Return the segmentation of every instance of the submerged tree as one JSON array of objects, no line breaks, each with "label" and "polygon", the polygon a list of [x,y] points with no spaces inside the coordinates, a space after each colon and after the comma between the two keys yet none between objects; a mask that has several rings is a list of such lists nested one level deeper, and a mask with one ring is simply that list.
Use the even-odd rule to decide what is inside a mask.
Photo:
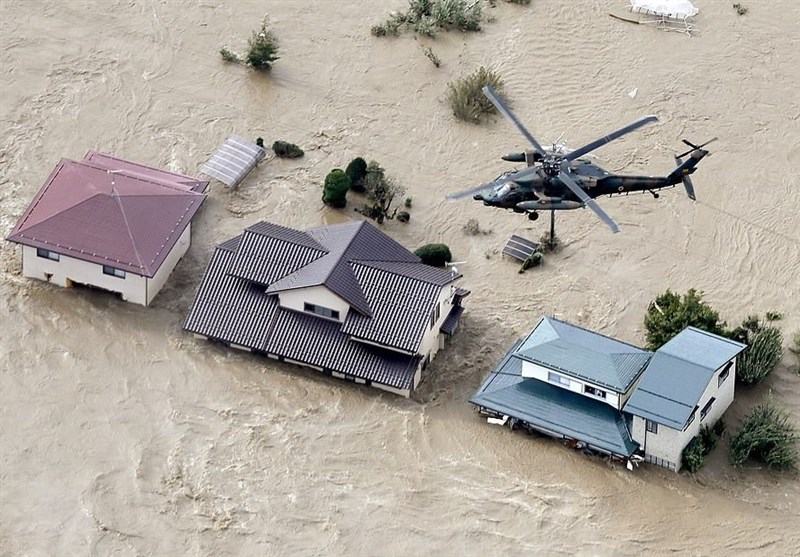
[{"label": "submerged tree", "polygon": [[427,244],[415,250],[414,254],[421,258],[423,263],[433,266],[442,267],[452,261],[452,255],[448,246],[440,243],[435,243],[431,244]]},{"label": "submerged tree", "polygon": [[725,322],[720,322],[718,312],[702,300],[703,293],[691,288],[683,297],[668,290],[656,298],[651,304],[645,316],[644,323],[646,330],[647,349],[656,350],[685,328],[690,325],[714,334],[725,335]]},{"label": "submerged tree", "polygon": [[398,36],[403,29],[409,29],[418,34],[434,38],[438,31],[454,30],[475,32],[481,30],[481,22],[483,15],[481,2],[477,0],[424,0],[409,0],[409,9],[405,12],[393,12],[385,23],[373,26],[370,32],[375,36]]},{"label": "submerged tree", "polygon": [[765,401],[753,409],[743,422],[739,430],[732,440],[730,447],[730,457],[734,466],[742,466],[749,458],[762,462],[772,468],[795,468],[798,456],[797,443],[798,437],[794,427],[790,420],[788,411],[779,408],[769,394]]},{"label": "submerged tree", "polygon": [[224,61],[228,62],[243,63],[257,69],[270,69],[273,62],[278,59],[278,43],[276,38],[272,31],[268,29],[268,18],[266,15],[262,22],[260,30],[254,31],[248,42],[248,50],[243,58],[225,47],[220,48],[220,54]]},{"label": "submerged tree", "polygon": [[325,178],[322,201],[327,205],[337,208],[342,208],[346,206],[346,195],[350,188],[350,181],[342,169],[333,169]]},{"label": "submerged tree", "polygon": [[485,116],[496,112],[496,108],[483,92],[483,87],[489,84],[501,98],[504,85],[503,81],[497,72],[491,69],[482,66],[474,72],[465,77],[448,84],[447,100],[454,115],[457,119],[474,123],[480,123]]},{"label": "submerged tree", "polygon": [[365,205],[359,212],[381,224],[386,219],[393,219],[398,211],[397,206],[392,210],[392,205],[396,198],[401,198],[405,192],[405,188],[392,178],[386,176],[385,171],[376,161],[371,161],[367,166],[364,182],[364,191],[371,203]]}]

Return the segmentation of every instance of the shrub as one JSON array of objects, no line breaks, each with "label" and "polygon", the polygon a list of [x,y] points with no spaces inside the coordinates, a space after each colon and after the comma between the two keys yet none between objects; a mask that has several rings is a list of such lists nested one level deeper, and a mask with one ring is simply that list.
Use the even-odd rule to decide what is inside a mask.
[{"label": "shrub", "polygon": [[396,215],[397,207],[391,212],[391,207],[395,198],[401,196],[405,193],[405,189],[398,183],[394,180],[386,176],[385,171],[376,161],[372,161],[367,165],[366,174],[364,181],[364,190],[367,197],[372,201],[372,205],[364,205],[363,209],[357,210],[366,216],[375,220],[380,224],[387,218],[392,219]]},{"label": "shrub", "polygon": [[222,58],[225,62],[240,63],[242,62],[241,58],[236,54],[223,46],[220,50],[220,54]]},{"label": "shrub", "polygon": [[350,181],[346,174],[340,169],[333,169],[325,178],[324,188],[322,200],[327,205],[338,208],[342,208],[346,206],[346,196],[347,192],[350,188]]},{"label": "shrub", "polygon": [[413,201],[411,197],[406,197],[405,201],[404,202],[404,206],[407,208],[411,208],[412,206]]},{"label": "shrub", "polygon": [[483,94],[483,86],[490,85],[498,95],[502,97],[503,81],[495,71],[482,66],[478,70],[457,81],[448,84],[447,100],[453,113],[457,119],[474,123],[479,123],[486,115],[494,113],[496,109],[489,99]]},{"label": "shrub", "polygon": [[474,218],[470,218],[462,228],[465,234],[470,235],[477,235],[481,234],[486,235],[491,234],[492,230],[482,229],[480,226],[478,221]]},{"label": "shrub", "polygon": [[441,60],[438,56],[432,49],[431,47],[424,47],[423,45],[422,50],[425,55],[437,68],[441,66]]},{"label": "shrub", "polygon": [[716,447],[718,439],[724,431],[725,425],[722,420],[718,420],[713,427],[701,426],[698,435],[694,437],[682,452],[682,458],[683,466],[693,474],[702,467],[706,456]]},{"label": "shrub", "polygon": [[426,36],[433,37],[440,30],[481,31],[480,23],[483,17],[481,3],[477,1],[457,0],[410,0],[408,12],[393,12],[387,21],[382,24],[373,26],[370,32],[375,36],[398,36],[401,29],[410,29],[414,32]]},{"label": "shrub", "polygon": [[367,163],[363,158],[357,157],[350,162],[346,167],[345,172],[351,181],[351,190],[362,193],[365,191],[365,181],[367,173]]},{"label": "shrub", "polygon": [[765,315],[767,321],[777,321],[782,319],[783,317],[783,313],[774,311],[767,311]]},{"label": "shrub", "polygon": [[749,346],[740,357],[736,369],[737,378],[744,384],[756,384],[761,382],[768,376],[781,360],[783,355],[781,331],[774,326],[760,327],[756,332],[749,335],[748,342]]},{"label": "shrub", "polygon": [[647,349],[656,350],[686,327],[693,326],[714,334],[725,334],[724,322],[720,323],[718,312],[702,300],[703,293],[691,288],[683,297],[668,290],[651,303],[645,316],[644,323],[646,330]]},{"label": "shrub", "polygon": [[555,234],[552,238],[548,232],[543,234],[540,238],[540,249],[545,253],[555,253],[561,250],[561,246],[559,237]]},{"label": "shrub", "polygon": [[401,211],[397,213],[396,218],[399,222],[406,223],[410,221],[410,213],[406,211]]},{"label": "shrub", "polygon": [[269,19],[265,17],[259,31],[254,31],[248,42],[249,47],[245,60],[252,67],[258,69],[270,69],[273,62],[279,58],[277,55],[278,49],[277,40],[272,32],[267,28]]},{"label": "shrub", "polygon": [[683,467],[687,469],[689,472],[694,473],[700,469],[703,466],[706,454],[703,444],[699,436],[695,436],[690,442],[682,451],[682,459]]},{"label": "shrub", "polygon": [[276,155],[283,158],[299,158],[304,155],[304,151],[295,144],[278,140],[273,143],[272,148]]},{"label": "shrub", "polygon": [[452,255],[448,246],[440,243],[434,243],[425,245],[419,248],[414,252],[425,264],[439,267],[443,267],[447,263],[452,262]]},{"label": "shrub", "polygon": [[752,459],[762,462],[772,468],[786,469],[795,467],[797,462],[797,434],[792,424],[789,420],[789,413],[776,405],[769,394],[764,402],[753,409],[743,422],[739,430],[732,440],[730,447],[730,458],[734,466],[742,466],[747,460]]},{"label": "shrub", "polygon": [[524,260],[518,273],[523,273],[530,268],[535,267],[541,266],[544,262],[544,254],[540,251],[537,250],[529,257]]}]

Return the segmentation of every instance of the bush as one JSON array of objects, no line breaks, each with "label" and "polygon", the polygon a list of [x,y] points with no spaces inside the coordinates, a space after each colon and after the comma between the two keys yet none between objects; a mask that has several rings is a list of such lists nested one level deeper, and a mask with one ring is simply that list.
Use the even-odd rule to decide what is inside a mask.
[{"label": "bush", "polygon": [[347,192],[350,188],[350,181],[346,174],[340,169],[333,169],[325,178],[324,188],[322,200],[327,205],[338,208],[342,208],[346,206],[346,196]]},{"label": "bush", "polygon": [[397,213],[396,218],[399,222],[406,223],[410,221],[410,213],[406,211],[401,211]]},{"label": "bush", "polygon": [[222,58],[225,62],[241,63],[242,61],[240,57],[228,49],[223,46],[220,50],[220,54]]},{"label": "bush", "polygon": [[248,42],[249,49],[245,58],[246,63],[257,69],[270,69],[272,63],[280,57],[277,56],[278,48],[277,40],[272,32],[267,29],[269,19],[265,17],[259,31],[254,31]]},{"label": "bush", "polygon": [[549,233],[549,232],[543,234],[540,238],[540,249],[545,253],[555,253],[561,250],[561,245],[559,237],[555,234],[552,238]]},{"label": "bush", "polygon": [[345,170],[346,173],[351,182],[351,190],[362,193],[365,191],[365,181],[367,173],[367,163],[363,158],[357,157],[348,164]]},{"label": "bush", "polygon": [[384,24],[372,26],[371,33],[375,36],[398,36],[402,28],[409,29],[421,35],[432,37],[440,30],[480,31],[480,24],[482,17],[482,7],[480,2],[463,0],[410,0],[408,12],[394,12]]},{"label": "bush", "polygon": [[747,340],[749,346],[740,357],[736,369],[737,378],[744,384],[756,384],[761,382],[768,376],[781,360],[783,355],[781,331],[774,326],[760,327],[756,332],[750,334]]},{"label": "bush", "polygon": [[735,466],[742,466],[747,460],[752,459],[762,462],[772,468],[786,469],[795,467],[797,460],[797,435],[793,425],[789,420],[789,413],[776,405],[769,394],[765,401],[753,409],[743,422],[738,432],[731,441],[730,452],[731,463]]},{"label": "bush", "polygon": [[457,119],[474,123],[480,123],[485,116],[496,112],[496,108],[484,94],[482,88],[489,84],[501,98],[504,83],[495,71],[482,66],[477,70],[464,78],[448,84],[447,100],[453,113]]},{"label": "bush", "polygon": [[304,151],[295,144],[278,140],[273,143],[272,149],[278,157],[285,158],[299,158],[304,155]]},{"label": "bush", "polygon": [[425,245],[419,248],[414,252],[425,264],[439,267],[443,267],[447,263],[452,262],[452,255],[448,246],[444,244],[435,243]]},{"label": "bush", "polygon": [[391,207],[395,198],[402,196],[405,192],[404,188],[394,180],[386,176],[385,171],[376,161],[371,161],[367,166],[364,182],[364,191],[367,197],[372,201],[372,205],[365,205],[359,212],[381,224],[386,219],[393,219],[397,212],[397,207],[391,212]]},{"label": "bush", "polygon": [[711,333],[722,335],[726,334],[724,322],[720,323],[718,312],[702,301],[702,293],[691,288],[683,297],[668,290],[657,298],[649,307],[644,320],[646,331],[647,349],[656,350],[685,328],[690,325]]},{"label": "bush", "polygon": [[544,254],[540,251],[537,250],[529,257],[524,260],[518,273],[523,273],[530,268],[535,267],[541,266],[544,262]]},{"label": "bush", "polygon": [[412,206],[413,201],[411,197],[407,197],[404,202],[404,206],[407,208],[411,208]]},{"label": "bush", "polygon": [[718,439],[724,431],[725,425],[722,420],[718,420],[713,427],[701,426],[698,435],[694,437],[682,452],[682,459],[683,467],[694,473],[702,467],[706,456],[716,447]]}]

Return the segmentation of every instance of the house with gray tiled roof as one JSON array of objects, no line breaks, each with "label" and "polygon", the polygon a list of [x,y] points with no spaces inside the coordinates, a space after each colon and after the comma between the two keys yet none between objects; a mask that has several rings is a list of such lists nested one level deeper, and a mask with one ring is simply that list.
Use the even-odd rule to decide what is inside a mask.
[{"label": "house with gray tiled roof", "polygon": [[418,257],[367,222],[359,221],[299,231],[263,221],[216,247],[183,327],[196,335],[282,361],[314,368],[327,374],[408,396],[422,380],[424,370],[449,337],[455,332],[463,309],[461,302],[470,292],[455,285],[461,276],[452,269],[440,269],[424,265]]},{"label": "house with gray tiled roof", "polygon": [[527,337],[515,344],[470,400],[494,423],[507,423],[568,440],[575,444],[628,460],[645,460],[676,471],[680,469],[682,450],[699,432],[701,425],[713,425],[733,401],[736,358],[745,345],[689,326],[654,353],[550,317],[543,317]]},{"label": "house with gray tiled roof", "polygon": [[191,243],[191,221],[205,199],[206,181],[128,161],[90,150],[83,160],[61,159],[6,239],[22,246],[22,274],[26,277],[39,279],[61,286],[85,285],[117,293],[126,301],[147,305],[153,300]]}]

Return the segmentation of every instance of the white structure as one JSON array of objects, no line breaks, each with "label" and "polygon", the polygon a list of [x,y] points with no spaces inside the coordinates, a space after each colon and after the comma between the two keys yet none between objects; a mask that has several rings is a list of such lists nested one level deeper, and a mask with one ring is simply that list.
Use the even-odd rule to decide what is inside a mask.
[{"label": "white structure", "polygon": [[205,199],[204,191],[208,183],[185,176],[148,167],[90,151],[83,161],[61,160],[9,235],[8,240],[22,245],[22,275],[66,287],[81,284],[117,293],[126,301],[149,305],[191,243],[191,220]]},{"label": "white structure", "polygon": [[513,421],[556,437],[572,439],[598,451],[631,460],[638,458],[676,471],[680,469],[682,451],[698,433],[702,425],[711,426],[721,417],[734,398],[736,357],[746,346],[689,326],[654,353],[630,345],[555,319],[544,317],[525,340],[517,343],[471,399],[489,418]]},{"label": "white structure", "polygon": [[460,275],[453,270],[438,269],[422,264],[419,258],[368,223],[361,221],[299,231],[265,222],[247,228],[243,234],[217,246],[183,327],[194,334],[284,361],[310,367],[340,378],[371,385],[407,397],[422,380],[423,371],[455,330],[463,310],[460,302],[469,292],[454,286]]}]

